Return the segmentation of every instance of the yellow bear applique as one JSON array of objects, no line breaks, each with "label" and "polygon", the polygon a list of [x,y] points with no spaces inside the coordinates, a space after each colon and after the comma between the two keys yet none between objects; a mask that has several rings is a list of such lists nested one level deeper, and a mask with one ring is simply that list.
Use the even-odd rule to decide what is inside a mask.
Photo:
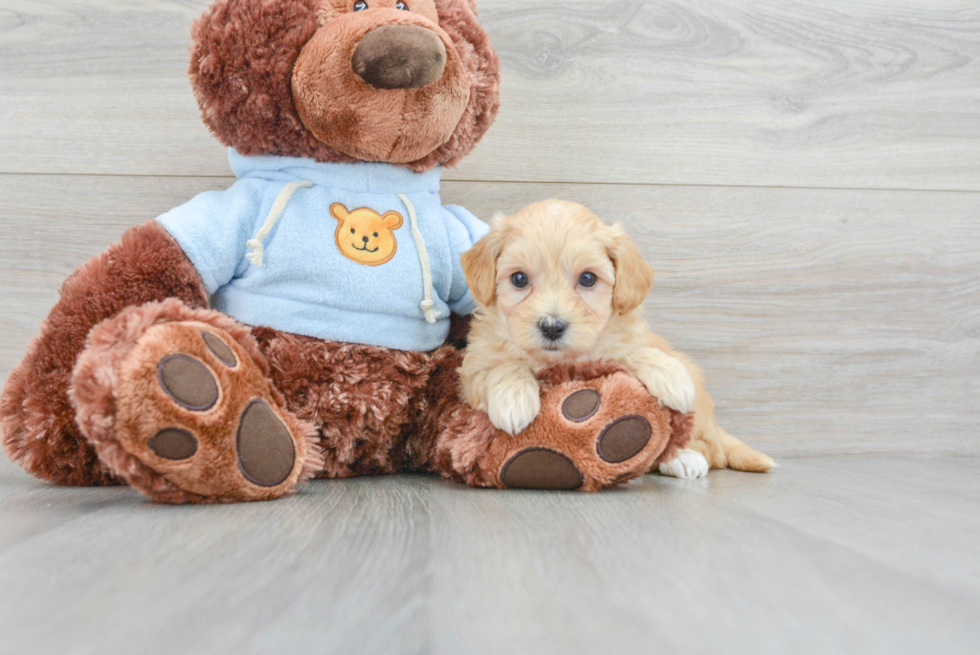
[{"label": "yellow bear applique", "polygon": [[330,206],[330,213],[339,223],[335,235],[336,245],[342,254],[353,261],[364,265],[375,266],[383,264],[391,260],[397,251],[397,240],[393,232],[403,225],[403,218],[398,212],[389,211],[382,215],[370,208],[360,208],[350,211],[341,203],[335,203]]}]

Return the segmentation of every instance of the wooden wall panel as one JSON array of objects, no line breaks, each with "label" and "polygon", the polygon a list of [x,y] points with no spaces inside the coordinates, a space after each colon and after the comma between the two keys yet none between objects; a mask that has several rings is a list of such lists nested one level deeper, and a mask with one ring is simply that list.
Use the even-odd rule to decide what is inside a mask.
[{"label": "wooden wall panel", "polygon": [[[645,310],[652,326],[702,362],[725,424],[734,432],[779,454],[965,450],[980,454],[975,428],[980,422],[980,239],[978,194],[610,185],[501,184],[446,182],[443,201],[461,203],[484,218],[548,196],[583,201],[608,220],[622,220],[659,273]],[[11,199],[0,211],[5,234],[0,243],[0,302],[5,338],[0,346],[0,373],[5,374],[21,356],[26,343],[54,300],[59,284],[79,264],[102,249],[126,228],[164,211],[203,190],[229,186],[231,179],[110,177],[0,176],[0,196]]]},{"label": "wooden wall panel", "polygon": [[[736,0],[694,0],[684,3],[577,0],[544,3],[521,0],[483,0],[481,14],[504,64],[503,108],[498,121],[476,153],[452,177],[462,180],[647,183],[980,190],[980,5],[969,0],[926,1],[776,0],[749,3]],[[202,125],[185,75],[190,24],[207,0],[116,2],[101,0],[7,0],[0,12],[0,85],[0,172],[178,175],[226,175],[224,154]]]}]

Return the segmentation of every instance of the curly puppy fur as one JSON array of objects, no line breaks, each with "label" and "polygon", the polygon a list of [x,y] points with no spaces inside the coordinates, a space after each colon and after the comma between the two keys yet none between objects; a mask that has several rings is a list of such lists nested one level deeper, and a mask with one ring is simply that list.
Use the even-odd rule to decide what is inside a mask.
[{"label": "curly puppy fur", "polygon": [[461,259],[471,289],[480,304],[474,319],[469,348],[460,372],[467,401],[475,408],[486,410],[496,426],[518,433],[536,416],[539,393],[534,374],[552,365],[609,358],[627,367],[663,405],[682,412],[695,411],[694,437],[689,447],[700,452],[711,467],[766,472],[774,466],[773,460],[729,435],[715,422],[713,400],[704,387],[702,370],[688,357],[651,331],[643,319],[641,305],[653,283],[654,273],[620,225],[607,225],[581,204],[550,199],[527,206],[512,216],[498,216],[490,233]]},{"label": "curly puppy fur", "polygon": [[[476,487],[506,487],[500,476],[502,467],[512,454],[530,445],[522,442],[528,433],[512,437],[494,428],[486,414],[471,408],[459,400],[459,378],[456,371],[462,363],[463,353],[446,347],[433,355],[434,368],[419,411],[418,434],[407,443],[409,461],[414,468],[438,471],[450,479]],[[692,414],[681,414],[659,406],[651,397],[645,396],[653,410],[651,415],[654,436],[644,454],[619,466],[595,466],[594,458],[585,457],[577,458],[576,465],[586,479],[581,491],[593,491],[622,484],[641,475],[653,465],[671,458],[689,441],[694,420]],[[619,404],[634,411],[641,406],[637,394],[645,394],[640,384],[623,366],[607,360],[555,366],[540,371],[537,376],[543,398],[563,385],[604,380],[613,393],[607,397],[613,406]],[[595,442],[567,429],[561,421],[548,421],[529,430],[531,445],[544,445],[559,452],[572,453],[595,450]]]}]

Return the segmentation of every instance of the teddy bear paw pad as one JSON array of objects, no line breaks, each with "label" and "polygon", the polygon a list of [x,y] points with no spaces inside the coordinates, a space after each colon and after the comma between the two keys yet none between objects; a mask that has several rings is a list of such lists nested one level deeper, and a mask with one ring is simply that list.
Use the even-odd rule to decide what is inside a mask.
[{"label": "teddy bear paw pad", "polygon": [[283,409],[262,370],[239,343],[221,330],[189,321],[154,325],[139,340],[134,350],[121,367],[116,408],[116,437],[122,447],[150,470],[149,477],[159,476],[180,490],[212,500],[253,500],[277,497],[291,490],[299,480],[306,454],[302,427]]},{"label": "teddy bear paw pad", "polygon": [[244,476],[254,484],[265,487],[274,487],[285,481],[289,476],[296,458],[294,445],[288,429],[263,400],[253,400],[247,407],[240,422],[237,437],[237,447],[239,459],[239,466]]},{"label": "teddy bear paw pad", "polygon": [[582,486],[585,478],[569,457],[557,452],[544,448],[529,448],[519,452],[511,457],[504,466],[501,475],[501,480],[507,487],[552,490],[575,490]]}]

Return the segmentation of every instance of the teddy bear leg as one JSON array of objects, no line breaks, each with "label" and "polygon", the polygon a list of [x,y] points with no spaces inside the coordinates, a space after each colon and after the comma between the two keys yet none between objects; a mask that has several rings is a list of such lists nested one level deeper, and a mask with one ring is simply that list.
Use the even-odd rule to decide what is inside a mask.
[{"label": "teddy bear leg", "polygon": [[24,358],[9,374],[0,397],[0,429],[6,454],[31,474],[57,484],[79,486],[118,484],[122,481],[97,457],[94,449],[78,428],[68,394],[72,371],[92,327],[130,306],[173,297],[193,307],[207,307],[208,299],[204,286],[191,263],[176,242],[153,220],[124,232],[121,240],[77,269],[61,288],[59,300],[40,327],[39,334],[31,341]]},{"label": "teddy bear leg", "polygon": [[595,491],[621,483],[644,474],[657,462],[669,460],[689,439],[694,416],[678,414],[661,406],[634,376],[616,365],[591,364],[568,370],[551,369],[540,376],[542,391],[541,413],[529,427],[513,437],[495,428],[484,413],[469,408],[458,399],[459,382],[456,370],[462,360],[458,352],[445,352],[431,378],[427,394],[427,405],[418,443],[412,450],[421,466],[472,486],[483,487]]},{"label": "teddy bear leg", "polygon": [[268,366],[248,328],[213,310],[190,308],[175,299],[129,308],[93,329],[75,368],[70,393],[79,426],[95,448],[99,457],[116,475],[153,500],[172,503],[200,503],[274,499],[292,492],[298,484],[320,470],[322,463],[313,426],[298,419],[284,407],[283,396],[270,384]]},{"label": "teddy bear leg", "polygon": [[357,344],[333,342],[279,331],[264,327],[253,327],[252,333],[270,365],[272,383],[286,398],[286,407],[297,416],[314,424],[318,429],[325,463],[318,477],[337,478],[398,473],[404,470],[407,435],[414,430],[416,413],[431,369],[430,354]]}]

